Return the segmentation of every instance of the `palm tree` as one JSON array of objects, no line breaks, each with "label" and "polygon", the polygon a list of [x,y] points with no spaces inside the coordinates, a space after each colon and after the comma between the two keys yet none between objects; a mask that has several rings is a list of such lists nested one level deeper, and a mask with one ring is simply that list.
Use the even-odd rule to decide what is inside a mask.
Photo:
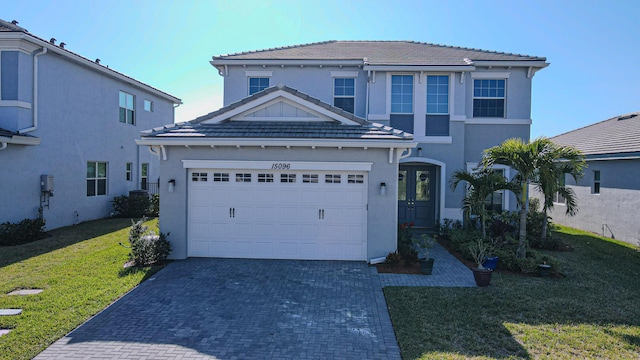
[{"label": "palm tree", "polygon": [[452,190],[455,190],[461,181],[467,182],[467,190],[464,198],[462,202],[462,207],[469,213],[474,213],[480,216],[483,239],[486,238],[486,200],[493,192],[506,189],[513,191],[512,185],[500,173],[494,172],[489,169],[484,169],[477,172],[469,172],[460,170],[455,172],[452,176],[451,185]]},{"label": "palm tree", "polygon": [[537,177],[534,182],[539,192],[544,195],[543,210],[544,214],[541,237],[542,242],[546,241],[548,224],[547,217],[548,211],[553,209],[554,205],[554,197],[557,192],[565,199],[566,209],[566,214],[573,217],[578,211],[577,201],[574,190],[564,185],[565,175],[569,175],[576,181],[583,176],[583,171],[586,165],[583,154],[578,150],[570,146],[560,146],[552,143],[551,150],[546,153],[545,166],[541,166],[538,170]]},{"label": "palm tree", "polygon": [[[516,193],[520,207],[520,218],[519,241],[517,253],[517,258],[525,258],[527,245],[526,232],[528,184],[533,183],[543,192],[545,200],[545,211],[553,207],[553,194],[558,191],[569,196],[572,200],[571,212],[578,208],[571,189],[559,185],[561,174],[574,174],[578,177],[584,166],[580,165],[580,158],[581,154],[573,149],[573,153],[569,148],[556,146],[552,141],[544,137],[540,137],[528,143],[519,138],[508,139],[501,144],[485,150],[481,164],[489,168],[496,164],[507,165],[518,172],[512,180],[519,189]],[[560,161],[566,157],[566,162]]]}]

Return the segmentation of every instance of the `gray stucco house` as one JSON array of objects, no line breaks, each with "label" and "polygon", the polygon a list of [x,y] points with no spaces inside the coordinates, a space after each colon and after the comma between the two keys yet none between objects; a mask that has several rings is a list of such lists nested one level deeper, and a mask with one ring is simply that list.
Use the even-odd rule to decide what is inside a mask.
[{"label": "gray stucco house", "polygon": [[[511,137],[530,138],[531,91],[533,74],[548,65],[545,58],[405,41],[331,41],[218,56],[210,62],[224,79],[224,108],[189,122],[155,129],[144,134],[137,144],[150,146],[161,156],[161,231],[170,233],[174,248],[172,257],[205,256],[271,258],[366,260],[384,256],[395,249],[397,222],[412,222],[418,227],[433,228],[445,218],[461,218],[462,189],[452,193],[448,185],[451,174],[458,169],[475,169],[483,150]],[[512,197],[496,193],[494,207],[515,210],[516,202]],[[511,176],[508,169],[498,169]]]},{"label": "gray stucco house", "polygon": [[565,206],[563,197],[556,197],[552,216],[553,222],[597,233],[636,245],[640,239],[640,111],[618,116],[550,138],[557,144],[574,147],[583,152],[588,166],[585,172],[585,176],[576,183],[570,176],[565,183],[574,190],[577,197],[579,210],[578,214],[572,217],[565,215]]},{"label": "gray stucco house", "polygon": [[152,87],[66,49],[63,42],[57,44],[55,39],[45,40],[30,33],[15,23],[0,20],[0,170],[0,222],[14,222],[42,215],[47,220],[47,228],[51,229],[93,219],[110,216],[112,198],[159,181],[159,160],[145,148],[134,144],[141,130],[162,125],[174,121],[174,106],[180,103],[180,99]]}]

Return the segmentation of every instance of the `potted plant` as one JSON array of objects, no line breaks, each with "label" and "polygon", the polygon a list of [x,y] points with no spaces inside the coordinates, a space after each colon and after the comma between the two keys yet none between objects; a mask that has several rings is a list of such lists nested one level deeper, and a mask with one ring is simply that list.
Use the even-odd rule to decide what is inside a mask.
[{"label": "potted plant", "polygon": [[474,243],[469,246],[470,253],[477,265],[477,267],[472,269],[475,281],[477,286],[484,287],[489,285],[493,271],[484,267],[483,264],[486,258],[488,251],[488,247],[486,243],[480,238]]},{"label": "potted plant", "polygon": [[419,238],[413,238],[412,240],[414,248],[418,255],[418,260],[420,265],[421,273],[427,275],[431,275],[434,263],[434,259],[429,257],[429,253],[435,242],[434,238],[426,234],[422,234]]}]

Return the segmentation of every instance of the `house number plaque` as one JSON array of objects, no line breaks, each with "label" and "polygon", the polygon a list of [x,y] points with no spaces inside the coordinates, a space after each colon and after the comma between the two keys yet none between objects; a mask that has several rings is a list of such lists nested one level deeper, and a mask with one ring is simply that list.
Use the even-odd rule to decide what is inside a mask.
[{"label": "house number plaque", "polygon": [[287,170],[291,168],[291,164],[289,163],[273,163],[271,167],[271,169],[280,170]]}]

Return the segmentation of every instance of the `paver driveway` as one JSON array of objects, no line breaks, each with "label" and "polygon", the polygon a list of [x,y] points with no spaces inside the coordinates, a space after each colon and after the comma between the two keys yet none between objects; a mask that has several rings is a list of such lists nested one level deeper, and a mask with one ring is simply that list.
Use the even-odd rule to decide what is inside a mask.
[{"label": "paver driveway", "polygon": [[218,358],[222,359],[307,358],[400,359],[400,354],[377,275],[362,262],[215,259],[195,258],[172,263],[91,320],[55,343],[35,359],[103,358],[168,359]]}]

